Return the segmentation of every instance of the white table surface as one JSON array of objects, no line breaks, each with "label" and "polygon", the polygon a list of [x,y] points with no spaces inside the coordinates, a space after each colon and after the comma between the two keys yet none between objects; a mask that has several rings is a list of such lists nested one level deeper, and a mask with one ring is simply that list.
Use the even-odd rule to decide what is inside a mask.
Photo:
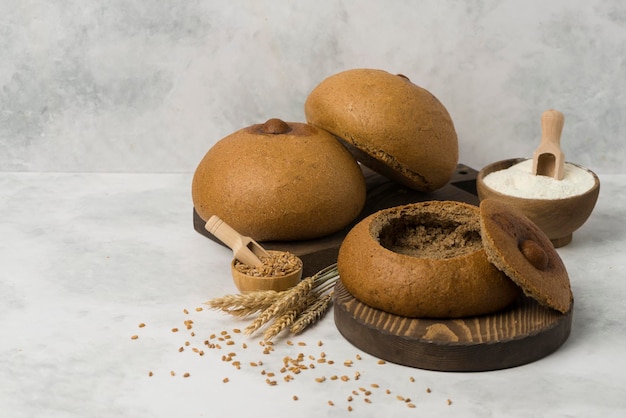
[{"label": "white table surface", "polygon": [[[477,373],[452,373],[428,371],[381,363],[345,341],[334,325],[332,311],[317,325],[300,336],[278,339],[271,354],[264,354],[257,337],[245,337],[232,331],[248,324],[215,311],[195,311],[209,298],[236,292],[229,273],[230,251],[201,236],[192,227],[191,174],[158,174],[0,173],[0,417],[100,417],[319,416],[558,417],[623,416],[626,408],[626,264],[624,260],[626,208],[626,175],[601,175],[601,195],[591,219],[575,234],[572,244],[558,250],[568,269],[576,302],[571,336],[558,351],[534,363],[506,370]],[[285,356],[295,357],[302,352],[317,367],[303,371],[288,383],[280,371]],[[204,340],[225,330],[236,344],[210,349],[203,345]],[[241,369],[221,358],[230,352],[236,353]],[[316,363],[322,352],[335,364]],[[265,381],[273,371],[278,385],[270,386]],[[347,382],[329,379],[333,375],[350,377]],[[193,330],[185,329],[185,320],[193,320]],[[410,398],[414,409],[396,397]],[[193,347],[204,348],[204,356],[194,352]],[[343,366],[346,359],[355,361],[352,367]],[[360,388],[373,392],[366,397]],[[262,361],[256,368],[249,363]]]}]

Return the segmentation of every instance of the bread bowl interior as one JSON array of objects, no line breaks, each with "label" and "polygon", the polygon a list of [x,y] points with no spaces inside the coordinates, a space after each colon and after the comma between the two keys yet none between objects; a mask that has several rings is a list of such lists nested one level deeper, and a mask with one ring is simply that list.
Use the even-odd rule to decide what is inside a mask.
[{"label": "bread bowl interior", "polygon": [[421,258],[442,259],[456,257],[482,249],[479,220],[474,213],[463,210],[459,207],[452,216],[443,216],[435,212],[417,212],[400,216],[381,216],[373,220],[371,230],[373,235],[378,237],[381,246],[393,252]]}]

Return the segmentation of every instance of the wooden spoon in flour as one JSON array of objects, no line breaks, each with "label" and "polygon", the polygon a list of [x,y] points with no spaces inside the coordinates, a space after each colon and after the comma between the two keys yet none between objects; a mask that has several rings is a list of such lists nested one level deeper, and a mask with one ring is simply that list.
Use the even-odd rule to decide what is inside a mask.
[{"label": "wooden spoon in flour", "polygon": [[562,180],[564,175],[564,155],[560,147],[560,139],[564,123],[564,116],[560,111],[550,109],[543,112],[541,120],[542,130],[542,138],[540,144],[534,153],[533,160],[533,175],[542,175],[552,177],[558,180]]}]

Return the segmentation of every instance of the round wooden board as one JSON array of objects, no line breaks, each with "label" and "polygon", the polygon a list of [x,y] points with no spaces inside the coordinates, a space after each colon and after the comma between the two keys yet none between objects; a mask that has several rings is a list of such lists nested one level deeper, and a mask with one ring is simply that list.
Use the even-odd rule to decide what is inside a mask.
[{"label": "round wooden board", "polygon": [[522,296],[510,307],[502,311],[488,315],[456,319],[419,319],[402,317],[384,312],[365,305],[352,296],[339,281],[335,287],[334,315],[336,326],[344,337],[356,347],[378,358],[403,365],[436,371],[465,372],[490,371],[518,366],[532,362],[551,354],[566,341],[570,333],[573,314],[573,307],[565,314],[543,307],[530,298]]}]

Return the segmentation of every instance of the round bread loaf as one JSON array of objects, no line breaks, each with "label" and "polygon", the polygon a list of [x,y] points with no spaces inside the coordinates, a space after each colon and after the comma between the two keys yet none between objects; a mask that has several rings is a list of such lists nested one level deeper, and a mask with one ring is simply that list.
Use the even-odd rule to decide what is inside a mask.
[{"label": "round bread loaf", "polygon": [[260,241],[277,240],[301,240],[317,238],[333,233],[345,227],[356,218],[364,206],[366,189],[364,177],[355,159],[330,133],[305,123],[287,123],[277,119],[270,119],[264,124],[253,125],[238,131],[218,141],[206,154],[197,167],[192,184],[192,199],[198,215],[205,221],[216,214],[240,233]]},{"label": "round bread loaf", "polygon": [[444,186],[450,179],[458,163],[458,140],[452,120],[446,108],[428,91],[414,84],[403,75],[394,75],[382,70],[370,69],[353,69],[328,77],[312,90],[305,103],[305,114],[308,123],[322,128],[332,133],[345,143],[356,158],[371,169],[414,190],[429,192]]},{"label": "round bread loaf", "polygon": [[511,304],[520,295],[520,289],[503,273],[488,261],[481,239],[479,208],[468,204],[444,201],[429,201],[386,209],[373,214],[358,223],[347,235],[340,248],[338,258],[338,269],[342,283],[355,298],[368,305],[386,312],[407,317],[434,318],[452,318],[479,315],[497,311]]}]

